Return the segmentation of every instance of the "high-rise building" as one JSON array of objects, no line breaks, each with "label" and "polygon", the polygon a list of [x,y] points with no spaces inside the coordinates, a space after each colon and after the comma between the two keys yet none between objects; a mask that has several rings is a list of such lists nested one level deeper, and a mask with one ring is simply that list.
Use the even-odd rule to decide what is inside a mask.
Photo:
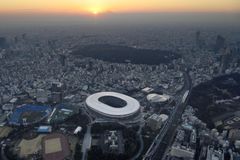
[{"label": "high-rise building", "polygon": [[225,73],[225,70],[228,68],[231,61],[231,52],[229,48],[224,48],[226,49],[222,49],[221,52],[222,52],[220,56],[221,56],[221,65],[220,68],[221,66],[220,71],[221,73]]},{"label": "high-rise building", "polygon": [[54,103],[58,103],[62,102],[63,96],[61,92],[52,92],[51,97],[51,101]]},{"label": "high-rise building", "polygon": [[201,33],[202,32],[198,31],[197,30],[195,39],[196,45],[198,48],[203,48],[205,46],[205,42],[201,37]]},{"label": "high-rise building", "polygon": [[7,46],[7,41],[5,37],[0,37],[0,48],[6,48]]},{"label": "high-rise building", "polygon": [[65,66],[66,62],[66,56],[64,55],[60,55],[59,59],[62,66]]},{"label": "high-rise building", "polygon": [[220,35],[218,35],[216,39],[216,41],[214,47],[214,51],[217,55],[218,54],[220,50],[225,48],[226,42],[225,38]]}]

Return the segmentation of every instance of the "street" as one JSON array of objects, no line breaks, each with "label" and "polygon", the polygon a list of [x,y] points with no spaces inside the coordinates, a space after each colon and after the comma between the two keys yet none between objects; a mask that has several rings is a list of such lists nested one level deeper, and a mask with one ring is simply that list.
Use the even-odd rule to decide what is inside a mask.
[{"label": "street", "polygon": [[[178,97],[176,100],[177,104],[178,104],[175,108],[169,119],[162,128],[147,152],[144,157],[144,160],[161,160],[164,156],[164,154],[169,145],[170,145],[175,134],[176,129],[181,119],[181,116],[187,104],[188,98],[190,94],[188,94],[188,95],[185,102],[183,104],[182,101],[182,96]],[[191,92],[191,80],[188,74],[188,73],[185,72],[184,75],[185,79],[185,83],[184,88],[181,93],[181,95],[185,95],[183,94],[187,91]]]}]

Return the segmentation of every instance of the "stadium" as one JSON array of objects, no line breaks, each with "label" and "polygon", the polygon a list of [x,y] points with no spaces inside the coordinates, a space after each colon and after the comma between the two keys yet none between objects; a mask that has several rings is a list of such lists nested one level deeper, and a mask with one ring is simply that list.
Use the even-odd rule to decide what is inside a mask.
[{"label": "stadium", "polygon": [[135,99],[126,95],[120,93],[112,92],[100,92],[89,96],[86,100],[86,104],[89,109],[94,112],[100,115],[110,118],[126,118],[134,115],[139,112],[140,108],[140,106],[139,102]]},{"label": "stadium", "polygon": [[148,95],[147,94],[147,99],[149,102],[156,103],[166,103],[168,100],[169,102],[170,96],[165,94],[161,95],[153,93]]},{"label": "stadium", "polygon": [[43,160],[63,160],[70,156],[70,150],[67,138],[63,135],[61,134],[55,133],[53,134],[48,135],[44,137],[43,136],[42,142],[43,156]]},{"label": "stadium", "polygon": [[27,105],[26,105],[24,105],[16,108],[10,116],[9,120],[9,124],[14,125],[29,125],[40,122],[41,121],[46,118],[50,115],[52,110],[50,107],[46,106]]}]

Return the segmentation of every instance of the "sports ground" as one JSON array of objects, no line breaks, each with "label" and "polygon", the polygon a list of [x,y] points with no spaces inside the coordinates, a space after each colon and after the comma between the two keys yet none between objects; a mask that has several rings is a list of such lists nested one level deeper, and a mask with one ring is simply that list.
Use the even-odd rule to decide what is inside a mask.
[{"label": "sports ground", "polygon": [[48,117],[51,113],[52,110],[51,107],[47,106],[28,105],[27,105],[22,106],[18,107],[13,111],[13,112],[9,119],[9,124],[16,125],[28,125],[33,124],[39,122],[44,119]]}]

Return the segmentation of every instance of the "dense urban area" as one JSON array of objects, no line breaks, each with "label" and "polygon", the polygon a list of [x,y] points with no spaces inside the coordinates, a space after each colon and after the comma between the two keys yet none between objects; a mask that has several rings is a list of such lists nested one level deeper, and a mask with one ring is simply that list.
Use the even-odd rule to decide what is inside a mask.
[{"label": "dense urban area", "polygon": [[[0,159],[5,160],[94,160],[234,160],[240,159],[240,42],[240,32],[229,31],[191,30],[183,30],[166,29],[157,31],[139,31],[132,32],[91,34],[78,32],[72,32],[40,30],[36,32],[9,34],[8,36],[0,35],[0,144],[1,154]],[[222,77],[223,85],[216,85]],[[220,110],[213,109],[217,107],[224,108]],[[208,99],[203,97],[208,94]],[[230,86],[230,90],[225,86]]]}]

